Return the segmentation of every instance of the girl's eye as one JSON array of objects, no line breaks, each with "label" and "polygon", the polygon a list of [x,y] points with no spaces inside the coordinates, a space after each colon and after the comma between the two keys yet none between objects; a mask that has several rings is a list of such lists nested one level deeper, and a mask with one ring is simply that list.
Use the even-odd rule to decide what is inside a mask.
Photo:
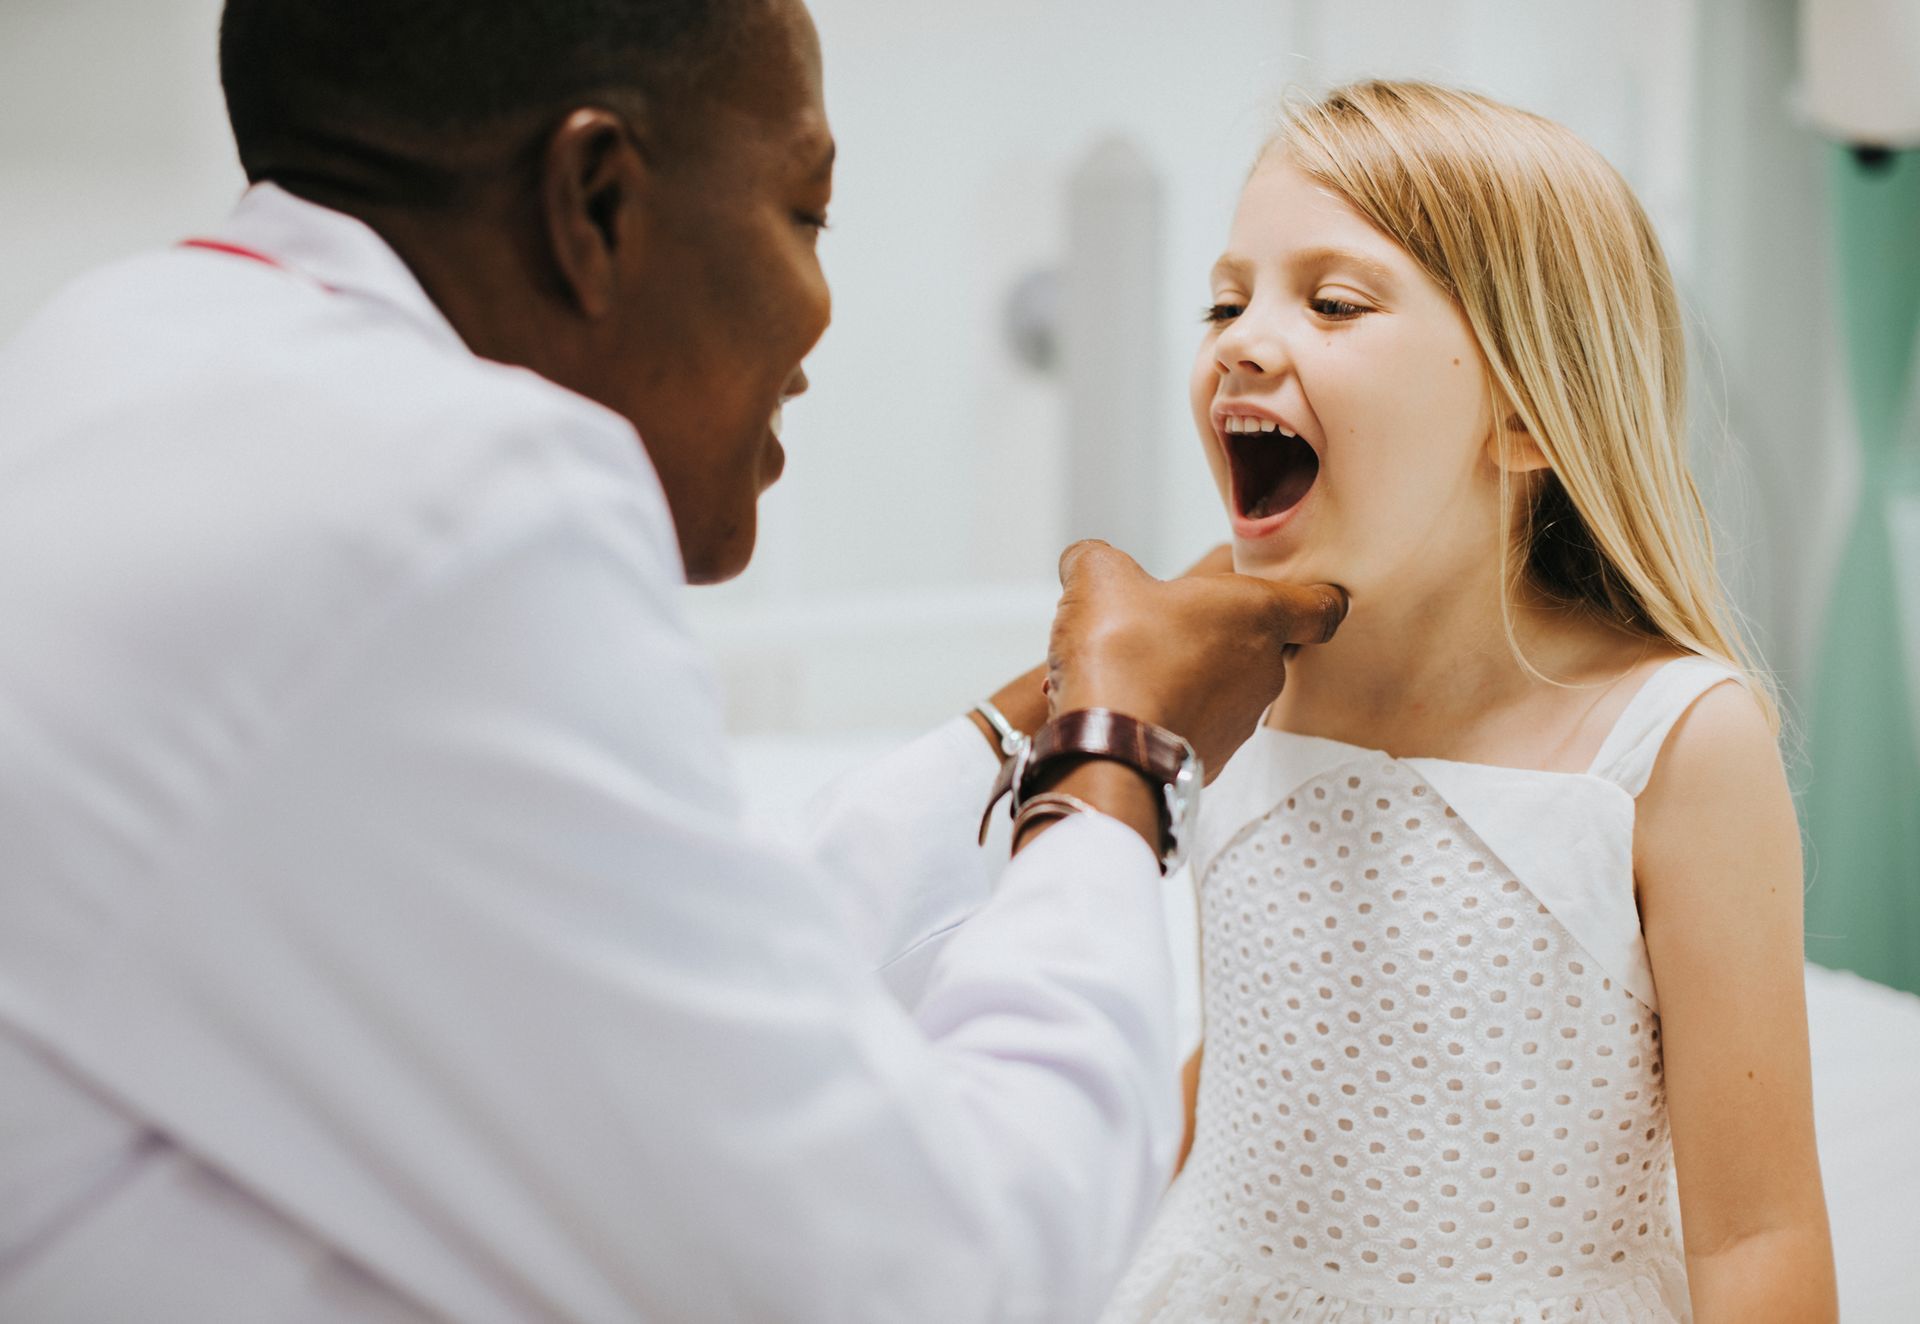
[{"label": "girl's eye", "polygon": [[1232,320],[1244,311],[1243,305],[1228,303],[1216,303],[1208,306],[1203,313],[1203,322],[1211,324],[1219,324]]},{"label": "girl's eye", "polygon": [[1308,302],[1313,311],[1330,320],[1351,320],[1371,310],[1364,307],[1347,301],[1333,299],[1313,299]]},{"label": "girl's eye", "polygon": [[816,231],[823,232],[829,228],[827,216],[823,213],[812,213],[804,211],[796,211],[793,216],[797,222]]}]

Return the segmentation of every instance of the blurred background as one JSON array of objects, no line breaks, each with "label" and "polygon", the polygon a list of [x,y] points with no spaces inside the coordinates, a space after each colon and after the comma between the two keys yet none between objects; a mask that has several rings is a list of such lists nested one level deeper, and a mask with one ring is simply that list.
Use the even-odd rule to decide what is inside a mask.
[{"label": "blurred background", "polygon": [[[1695,466],[1709,496],[1725,573],[1786,699],[1789,756],[1808,838],[1809,957],[1878,982],[1812,979],[1821,1115],[1849,1319],[1919,1319],[1920,1171],[1920,1011],[1884,986],[1920,991],[1920,378],[1920,5],[1909,0],[1270,0],[973,0],[962,6],[814,0],[840,156],[826,257],[837,319],[808,366],[814,389],[788,416],[788,475],[765,501],[759,556],[739,582],[695,595],[695,621],[718,658],[748,792],[771,813],[791,809],[833,771],[966,705],[1042,655],[1058,550],[1074,536],[1106,536],[1159,572],[1176,571],[1226,535],[1183,399],[1206,283],[1241,181],[1285,94],[1364,76],[1417,76],[1470,87],[1562,120],[1598,147],[1636,187],[1662,235],[1689,310],[1695,357]],[[0,0],[0,341],[63,282],[87,267],[215,225],[243,186],[227,137],[214,64],[219,0]],[[1170,892],[1176,925],[1191,904]]]}]

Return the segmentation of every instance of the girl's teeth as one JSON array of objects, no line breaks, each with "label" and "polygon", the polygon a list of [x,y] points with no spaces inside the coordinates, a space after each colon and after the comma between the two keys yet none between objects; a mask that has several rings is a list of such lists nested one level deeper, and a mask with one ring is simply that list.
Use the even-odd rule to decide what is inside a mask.
[{"label": "girl's teeth", "polygon": [[783,418],[783,406],[776,406],[770,417],[769,426],[771,432],[776,439],[780,438],[782,432]]},{"label": "girl's teeth", "polygon": [[1297,435],[1271,420],[1246,416],[1229,416],[1224,421],[1224,431],[1230,434],[1277,433],[1283,436],[1297,439]]}]

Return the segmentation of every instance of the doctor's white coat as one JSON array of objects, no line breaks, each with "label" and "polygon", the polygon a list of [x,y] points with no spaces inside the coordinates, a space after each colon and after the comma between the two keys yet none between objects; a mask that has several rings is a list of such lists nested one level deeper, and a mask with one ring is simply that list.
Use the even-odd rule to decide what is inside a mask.
[{"label": "doctor's white coat", "polygon": [[[772,845],[741,821],[712,675],[681,620],[682,571],[664,498],[634,432],[618,417],[531,374],[474,358],[386,244],[360,223],[262,186],[217,237],[279,263],[184,247],[138,258],[81,280],[0,354],[0,1320],[39,1323],[294,1321],[1074,1320],[1096,1311],[1165,1182],[1178,1125],[1171,994],[1154,861],[1132,832],[1098,816],[1063,823],[1021,855],[990,897],[971,835],[995,760],[964,722],[936,731],[823,806],[814,851]],[[899,1000],[874,972],[978,907]]]}]

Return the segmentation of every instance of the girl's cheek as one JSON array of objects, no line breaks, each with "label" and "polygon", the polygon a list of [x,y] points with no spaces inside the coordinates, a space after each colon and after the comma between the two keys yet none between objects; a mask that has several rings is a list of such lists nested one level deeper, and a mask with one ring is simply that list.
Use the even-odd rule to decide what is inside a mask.
[{"label": "girl's cheek", "polygon": [[1204,420],[1209,412],[1214,391],[1216,375],[1213,366],[1213,358],[1209,344],[1203,342],[1190,371],[1189,386],[1190,398],[1196,419]]}]

